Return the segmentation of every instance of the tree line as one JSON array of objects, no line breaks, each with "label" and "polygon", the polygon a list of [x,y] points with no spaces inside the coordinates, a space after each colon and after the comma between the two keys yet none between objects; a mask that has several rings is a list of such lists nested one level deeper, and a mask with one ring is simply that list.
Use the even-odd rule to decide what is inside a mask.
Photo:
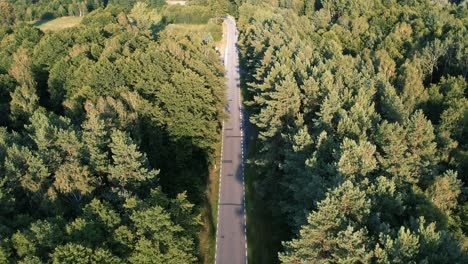
[{"label": "tree line", "polygon": [[0,24],[0,178],[0,263],[194,263],[199,261],[197,236],[201,226],[200,214],[207,174],[219,138],[224,100],[224,72],[212,39],[201,33],[183,34],[166,30],[162,14],[145,3],[137,3],[130,9],[117,5],[100,7],[86,15],[79,26],[54,33],[45,33],[27,23]]},{"label": "tree line", "polygon": [[166,2],[165,0],[144,0],[140,1],[134,0],[127,0],[123,1],[119,0],[2,0],[0,3],[0,22],[5,23],[12,24],[16,21],[23,21],[46,20],[64,16],[84,16],[90,12],[99,8],[104,7],[110,4],[114,5],[118,5],[127,10],[129,10],[138,2],[143,2],[154,8],[158,8],[164,6]]},{"label": "tree line", "polygon": [[467,261],[468,205],[466,201],[468,176],[467,112],[468,106],[466,36],[467,12],[466,5],[453,2],[417,0],[407,1],[322,0],[312,1],[253,1],[244,1],[239,10],[240,49],[247,93],[245,99],[251,113],[250,120],[257,128],[257,150],[251,159],[260,178],[255,185],[255,193],[269,204],[273,220],[290,231],[289,240],[283,242],[283,251],[279,253],[279,261],[286,263],[460,263]]},{"label": "tree line", "polygon": [[168,20],[173,23],[205,23],[211,18],[215,16],[223,17],[227,13],[233,13],[237,12],[237,3],[233,0],[187,0],[185,6],[176,5],[170,6],[166,6],[166,0],[20,0],[0,0],[0,23],[13,25],[15,22],[24,21],[49,20],[55,18],[65,16],[78,16],[82,17],[99,8],[103,8],[109,5],[117,5],[128,11],[132,9],[136,3],[141,2],[155,9],[165,9]]}]

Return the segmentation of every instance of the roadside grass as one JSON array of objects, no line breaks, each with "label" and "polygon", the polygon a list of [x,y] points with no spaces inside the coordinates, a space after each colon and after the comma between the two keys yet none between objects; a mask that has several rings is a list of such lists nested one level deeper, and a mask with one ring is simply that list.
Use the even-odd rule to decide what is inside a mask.
[{"label": "roadside grass", "polygon": [[[214,162],[209,171],[205,194],[206,199],[205,199],[202,210],[202,219],[203,226],[199,234],[199,253],[202,263],[207,264],[214,263],[215,259],[217,219],[218,209],[219,186],[221,163],[222,132],[215,147],[216,151],[213,156],[213,160]],[[173,25],[169,25],[177,30],[204,30],[204,25],[171,24]],[[226,34],[222,34],[221,39],[216,44],[221,56],[224,54],[227,38]],[[225,22],[223,22],[222,27],[223,32],[227,32],[227,26]]]},{"label": "roadside grass", "polygon": [[217,47],[220,54],[224,61],[224,53],[226,48],[227,38],[227,25],[225,21],[223,21],[222,26],[222,32],[221,39],[220,41],[216,43],[216,47]]},{"label": "roadside grass", "polygon": [[[285,239],[285,229],[274,219],[267,203],[258,195],[258,191],[256,189],[256,184],[258,184],[258,175],[255,166],[251,161],[245,167],[246,200],[247,214],[247,230],[248,252],[248,262],[255,264],[272,264],[279,263],[278,254],[282,249],[281,241]],[[256,148],[255,143],[251,143],[252,145],[249,152],[249,160],[256,154]]]},{"label": "roadside grass", "polygon": [[32,25],[37,27],[43,31],[58,31],[63,29],[72,27],[76,26],[81,23],[83,17],[67,16],[63,16],[65,17],[61,17],[51,20],[40,20],[33,23]]},{"label": "roadside grass", "polygon": [[[259,183],[261,175],[258,174],[258,169],[254,163],[258,152],[257,135],[254,129],[250,129],[250,135],[248,139],[247,161],[245,165],[245,193],[246,197],[247,229],[248,257],[248,263],[259,264],[274,264],[279,263],[278,256],[278,252],[282,251],[282,246],[281,242],[289,238],[289,233],[279,219],[275,219],[268,204],[262,197],[257,187]],[[251,96],[247,91],[246,80],[242,74],[240,78],[241,84],[241,89],[243,101],[248,101],[252,100]],[[249,116],[254,112],[249,106],[244,106]],[[241,59],[241,69],[244,69]]]},{"label": "roadside grass", "polygon": [[199,253],[202,263],[206,264],[214,262],[216,239],[216,230],[218,206],[219,183],[221,150],[221,139],[222,135],[220,134],[220,139],[216,145],[216,152],[213,156],[213,160],[214,162],[209,171],[205,194],[205,199],[202,210],[202,220],[203,226],[199,234]]}]

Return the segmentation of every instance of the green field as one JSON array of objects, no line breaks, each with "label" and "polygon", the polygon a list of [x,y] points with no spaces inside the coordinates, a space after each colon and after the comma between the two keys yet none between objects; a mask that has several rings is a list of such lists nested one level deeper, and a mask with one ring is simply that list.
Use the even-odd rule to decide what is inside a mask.
[{"label": "green field", "polygon": [[43,31],[58,31],[63,29],[72,27],[76,26],[81,23],[83,17],[67,16],[63,17],[62,17],[51,20],[40,20],[34,23],[33,25],[37,26],[39,28]]},{"label": "green field", "polygon": [[222,25],[220,25],[213,23],[210,23],[206,24],[171,24],[167,26],[168,30],[173,30],[184,34],[188,34],[190,32],[200,32],[204,33],[205,32],[210,33],[213,38],[214,42],[220,42],[222,39],[223,28]]}]

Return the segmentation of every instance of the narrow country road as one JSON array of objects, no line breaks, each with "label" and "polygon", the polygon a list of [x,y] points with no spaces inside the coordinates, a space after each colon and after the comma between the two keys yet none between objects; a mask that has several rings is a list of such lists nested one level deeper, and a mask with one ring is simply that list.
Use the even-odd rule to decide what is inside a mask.
[{"label": "narrow country road", "polygon": [[219,192],[218,216],[217,227],[215,264],[236,264],[247,263],[246,219],[245,212],[244,175],[243,169],[244,147],[242,120],[242,108],[240,94],[239,65],[237,46],[237,39],[236,26],[235,21],[229,17],[225,19],[227,26],[227,43],[224,56],[224,61],[227,74],[227,95],[228,103],[225,110],[230,119],[223,124],[223,132],[222,159]]}]

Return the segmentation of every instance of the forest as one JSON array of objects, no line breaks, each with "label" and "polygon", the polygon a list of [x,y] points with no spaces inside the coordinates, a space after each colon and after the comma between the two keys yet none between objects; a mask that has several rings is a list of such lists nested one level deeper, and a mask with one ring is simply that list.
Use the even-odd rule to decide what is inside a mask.
[{"label": "forest", "polygon": [[239,7],[240,53],[244,70],[245,104],[249,106],[250,120],[257,130],[256,146],[249,158],[256,176],[254,194],[268,205],[269,214],[265,221],[274,223],[268,235],[278,240],[271,257],[257,256],[266,242],[252,249],[250,259],[257,263],[466,263],[468,244],[468,209],[466,185],[468,181],[468,94],[467,85],[468,63],[467,42],[468,11],[466,2],[415,0],[320,0],[312,1],[290,0],[267,1],[251,0]]},{"label": "forest", "polygon": [[166,0],[0,0],[0,22],[3,24],[13,24],[17,21],[24,21],[47,20],[64,16],[84,16],[96,9],[105,7],[109,5],[118,6],[129,12],[137,2],[141,2],[147,4],[147,6],[164,12],[164,18],[169,22],[173,22],[171,18],[177,17],[185,23],[200,23],[202,20],[204,24],[209,19],[218,16],[223,16],[229,13],[234,14],[237,6],[234,0],[187,0],[187,6],[182,7],[178,5],[170,6],[166,6]]},{"label": "forest", "polygon": [[[0,0],[0,263],[212,263],[214,244],[202,241],[200,234],[208,226],[215,226],[208,200],[209,178],[218,157],[225,102],[225,71],[215,44],[222,39],[220,18],[228,14],[236,17],[239,35],[243,98],[254,128],[247,163],[247,223],[250,263],[468,263],[468,45],[467,41],[468,7],[464,0],[191,0],[184,6],[168,6],[161,0]],[[42,31],[34,24],[64,16],[84,17],[79,25],[58,31]],[[206,26],[206,30],[180,29],[189,24]]]},{"label": "forest", "polygon": [[[169,26],[173,22],[206,23],[217,32],[221,26],[211,19],[219,12],[208,3],[194,3],[186,8],[161,6],[161,1],[8,1],[0,2],[0,263],[199,263],[207,260],[199,250],[208,173],[213,164],[216,147],[219,143],[224,99],[224,70],[215,47],[216,36],[210,32],[180,32]],[[84,17],[78,26],[55,32],[44,32],[34,26],[34,20],[58,17],[64,15],[80,15]],[[83,6],[79,14],[72,10],[74,5]],[[186,15],[204,11],[204,16]],[[70,13],[62,12],[68,6]]]}]

